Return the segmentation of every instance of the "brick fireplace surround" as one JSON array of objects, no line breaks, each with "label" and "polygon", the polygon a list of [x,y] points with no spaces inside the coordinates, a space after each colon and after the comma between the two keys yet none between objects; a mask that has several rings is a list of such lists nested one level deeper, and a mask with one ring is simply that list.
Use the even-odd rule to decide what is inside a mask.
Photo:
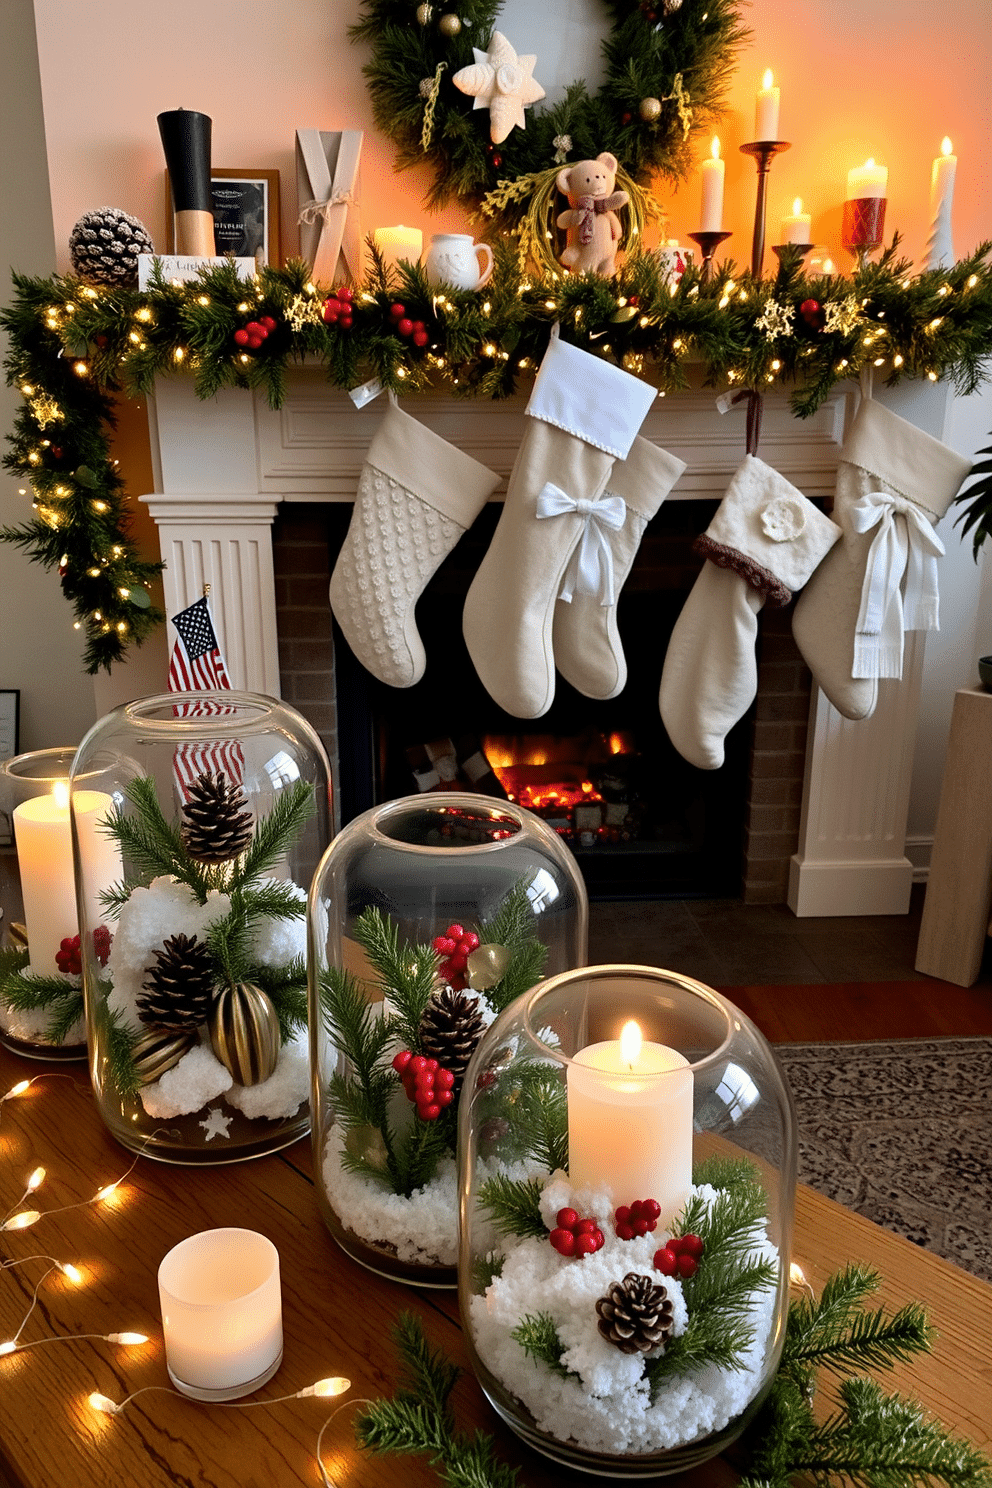
[{"label": "brick fireplace surround", "polygon": [[[273,412],[259,396],[231,390],[201,404],[183,379],[163,379],[149,403],[156,492],[144,498],[159,528],[169,614],[193,602],[209,582],[214,616],[236,686],[285,698],[312,722],[337,760],[325,502],[352,501],[365,452],[382,414],[379,402],[358,413],[345,393],[329,387],[318,369],[300,368],[292,374],[284,407]],[[874,718],[855,725],[841,718],[812,683],[791,638],[789,612],[763,610],[758,694],[754,718],[745,832],[744,895],[746,903],[788,903],[798,915],[899,914],[908,911],[913,869],[905,854],[905,830],[922,665],[922,644],[909,634],[902,682],[884,684]],[[656,401],[641,432],[686,461],[688,468],[668,501],[717,502],[744,452],[743,413],[719,414],[712,391],[701,389]],[[854,389],[838,389],[811,420],[796,421],[778,391],[766,399],[760,455],[813,499],[830,499],[843,432],[856,404]],[[436,393],[408,399],[409,411],[480,461],[507,476],[521,435],[525,395],[496,405]]]}]

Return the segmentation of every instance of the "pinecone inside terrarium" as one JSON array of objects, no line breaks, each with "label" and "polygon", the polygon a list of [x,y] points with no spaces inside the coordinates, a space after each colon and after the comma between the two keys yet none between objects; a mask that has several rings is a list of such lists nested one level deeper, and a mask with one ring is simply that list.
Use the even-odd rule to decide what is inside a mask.
[{"label": "pinecone inside terrarium", "polygon": [[205,772],[189,787],[187,800],[183,807],[182,842],[190,857],[209,867],[233,860],[247,848],[253,833],[253,819],[243,790],[238,783],[228,784],[225,772]]},{"label": "pinecone inside terrarium", "polygon": [[158,964],[147,969],[142,994],[137,997],[138,1014],[143,1022],[153,1027],[169,1030],[181,1030],[193,1028],[205,1021],[215,998],[216,979],[211,956],[206,945],[196,938],[179,933],[165,940],[162,948],[154,952]]},{"label": "pinecone inside terrarium", "polygon": [[69,244],[72,266],[79,277],[90,282],[122,287],[138,287],[138,255],[154,253],[154,246],[146,229],[138,219],[118,208],[104,207],[87,213],[77,221],[70,235]]},{"label": "pinecone inside terrarium", "polygon": [[460,1084],[470,1058],[484,1030],[484,1023],[477,998],[445,985],[431,994],[424,1008],[419,1029],[420,1047],[427,1057],[436,1058],[442,1067],[451,1071],[456,1077],[456,1091]]},{"label": "pinecone inside terrarium", "polygon": [[625,1354],[648,1353],[671,1337],[673,1308],[665,1287],[654,1283],[650,1276],[629,1272],[621,1282],[611,1283],[606,1296],[596,1301],[596,1310],[599,1317],[598,1327],[601,1334]]}]

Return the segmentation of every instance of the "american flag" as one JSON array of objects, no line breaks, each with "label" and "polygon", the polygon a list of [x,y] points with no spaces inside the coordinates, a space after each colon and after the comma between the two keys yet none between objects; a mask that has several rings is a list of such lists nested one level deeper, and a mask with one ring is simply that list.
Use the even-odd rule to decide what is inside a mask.
[{"label": "american flag", "polygon": [[[170,661],[169,693],[190,694],[231,690],[231,683],[210,614],[206,596],[172,618],[177,634]],[[240,743],[234,739],[210,738],[201,743],[182,745],[175,750],[174,773],[182,798],[187,796],[189,786],[205,773],[224,771],[230,783],[240,784],[244,777],[244,756]],[[212,698],[200,697],[173,705],[176,717],[203,719],[222,716],[234,711]]]}]

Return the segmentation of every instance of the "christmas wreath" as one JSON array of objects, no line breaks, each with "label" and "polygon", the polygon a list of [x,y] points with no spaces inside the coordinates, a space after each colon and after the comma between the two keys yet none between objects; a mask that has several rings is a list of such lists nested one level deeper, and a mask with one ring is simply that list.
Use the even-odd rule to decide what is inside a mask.
[{"label": "christmas wreath", "polygon": [[[397,145],[397,169],[428,163],[435,176],[425,204],[435,209],[454,199],[468,199],[493,219],[494,232],[516,230],[530,199],[566,163],[611,151],[627,170],[617,184],[640,186],[658,173],[675,182],[685,179],[693,166],[693,137],[710,128],[722,110],[735,56],[750,34],[740,19],[741,0],[606,0],[612,26],[603,44],[605,82],[596,94],[580,79],[570,84],[557,104],[528,108],[525,127],[510,127],[505,136],[484,93],[465,91],[498,30],[501,5],[494,0],[460,0],[456,10],[450,0],[365,0],[351,37],[371,44],[371,56],[365,67],[376,124]],[[541,87],[531,87],[534,60],[514,58],[520,121],[528,98],[544,96]],[[505,101],[499,87],[493,105]]]}]

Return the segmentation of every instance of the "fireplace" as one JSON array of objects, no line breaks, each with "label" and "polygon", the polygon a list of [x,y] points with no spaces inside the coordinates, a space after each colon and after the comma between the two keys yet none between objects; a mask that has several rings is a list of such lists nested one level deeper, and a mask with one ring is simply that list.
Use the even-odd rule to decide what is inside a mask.
[{"label": "fireplace", "polygon": [[[145,498],[159,529],[167,610],[174,614],[198,598],[209,581],[214,616],[235,685],[288,699],[310,718],[329,746],[343,815],[354,814],[358,756],[380,767],[379,743],[362,698],[369,691],[364,672],[344,694],[348,726],[340,735],[328,590],[330,517],[346,521],[366,450],[378,424],[377,406],[358,414],[346,394],[328,386],[322,368],[301,366],[290,374],[284,407],[273,411],[261,394],[230,388],[201,403],[186,378],[161,378],[148,404],[156,491]],[[739,727],[749,755],[744,786],[744,897],[747,902],[788,903],[799,915],[904,914],[908,907],[914,869],[905,852],[906,823],[920,693],[923,645],[914,632],[908,635],[902,682],[885,684],[871,720],[849,724],[811,687],[789,633],[789,612],[764,610],[761,619],[758,701],[752,718]],[[744,449],[741,411],[721,415],[698,373],[693,390],[655,403],[641,431],[687,462],[688,469],[661,512],[684,512],[686,527],[698,533],[724,491]],[[813,499],[832,495],[837,457],[855,394],[838,387],[813,417],[800,423],[790,415],[785,390],[766,395],[761,456]],[[522,434],[524,396],[493,404],[432,391],[409,401],[409,409],[430,427],[497,471],[508,474]],[[909,420],[932,429],[947,390],[909,387],[880,395]],[[660,652],[647,697],[656,694]],[[654,588],[667,594],[669,577],[662,575]],[[354,733],[351,714],[366,719]]]}]

